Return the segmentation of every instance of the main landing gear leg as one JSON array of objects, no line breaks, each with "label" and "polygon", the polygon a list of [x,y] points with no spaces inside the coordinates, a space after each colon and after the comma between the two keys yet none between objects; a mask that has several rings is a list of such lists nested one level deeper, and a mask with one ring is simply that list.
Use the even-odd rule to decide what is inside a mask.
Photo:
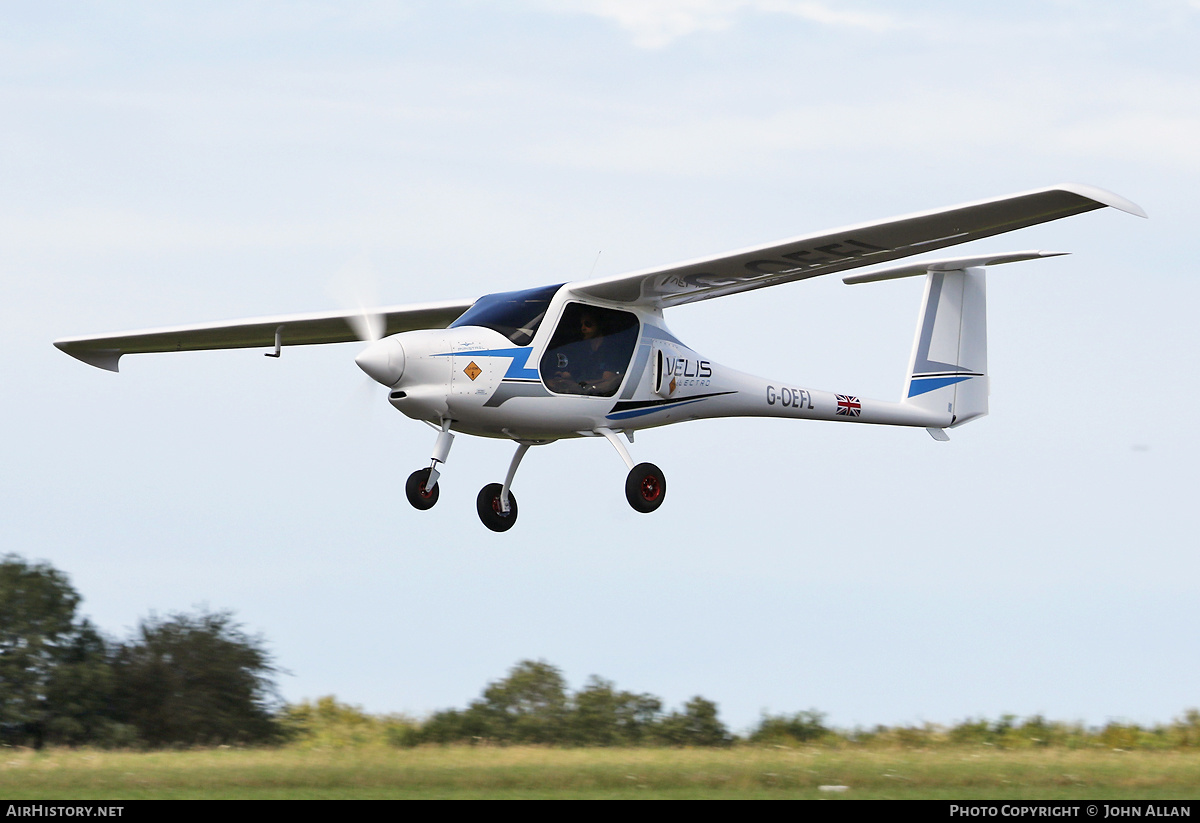
[{"label": "main landing gear leg", "polygon": [[508,531],[515,523],[518,510],[515,497],[511,492],[511,486],[520,462],[532,444],[528,443],[520,443],[512,459],[503,485],[499,484],[489,484],[482,489],[477,498],[477,512],[481,521],[488,529],[498,532]]},{"label": "main landing gear leg", "polygon": [[411,505],[420,510],[428,510],[436,504],[439,496],[438,480],[440,475],[437,467],[439,463],[445,463],[454,438],[450,428],[451,421],[444,418],[431,458],[431,467],[417,471],[410,475],[405,486],[406,496]]},{"label": "main landing gear leg", "polygon": [[597,432],[605,437],[616,449],[630,470],[627,476],[625,487],[627,500],[633,509],[642,513],[649,513],[655,511],[665,499],[666,485],[664,473],[655,465],[647,462],[635,465],[627,450],[614,431],[606,428],[598,428]]}]

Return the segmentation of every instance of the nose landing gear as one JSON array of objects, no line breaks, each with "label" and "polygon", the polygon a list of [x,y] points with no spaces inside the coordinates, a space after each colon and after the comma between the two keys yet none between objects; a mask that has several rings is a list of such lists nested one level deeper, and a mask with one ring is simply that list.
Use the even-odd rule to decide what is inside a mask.
[{"label": "nose landing gear", "polygon": [[413,472],[408,478],[405,485],[406,496],[411,505],[418,510],[429,510],[436,504],[439,496],[438,479],[440,474],[437,468],[439,463],[445,463],[454,437],[450,430],[451,420],[445,419],[442,423],[431,459],[431,467]]}]

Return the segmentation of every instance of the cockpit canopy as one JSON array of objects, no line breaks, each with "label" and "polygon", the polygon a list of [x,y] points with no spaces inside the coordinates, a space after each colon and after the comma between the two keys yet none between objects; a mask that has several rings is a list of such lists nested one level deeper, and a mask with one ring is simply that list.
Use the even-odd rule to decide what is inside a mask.
[{"label": "cockpit canopy", "polygon": [[[609,397],[616,393],[623,381],[637,343],[640,326],[637,315],[631,312],[571,301],[565,305],[553,335],[539,362],[539,372],[545,386],[555,393]],[[533,289],[487,295],[480,298],[449,327],[484,326],[501,334],[516,346],[529,346],[544,319],[552,300],[563,284]]]},{"label": "cockpit canopy", "polygon": [[494,330],[508,338],[516,346],[526,346],[530,344],[547,311],[551,301],[563,284],[532,289],[486,295],[480,298],[448,327],[479,326]]}]

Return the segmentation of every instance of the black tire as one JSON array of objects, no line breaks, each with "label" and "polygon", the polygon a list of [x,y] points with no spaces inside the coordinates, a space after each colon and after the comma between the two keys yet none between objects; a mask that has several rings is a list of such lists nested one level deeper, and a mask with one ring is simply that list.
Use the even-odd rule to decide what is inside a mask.
[{"label": "black tire", "polygon": [[411,505],[418,510],[429,510],[437,503],[440,493],[439,486],[436,481],[432,488],[426,488],[431,469],[427,468],[413,472],[406,481],[405,490],[407,498]]},{"label": "black tire", "polygon": [[627,499],[632,508],[641,513],[649,513],[655,511],[664,501],[666,493],[666,483],[664,473],[652,463],[641,463],[631,469],[627,477],[625,488]]},{"label": "black tire", "polygon": [[517,502],[511,490],[509,492],[509,510],[506,514],[501,511],[500,496],[503,488],[502,484],[494,483],[482,488],[477,497],[477,512],[482,523],[489,529],[495,532],[504,532],[511,528],[516,522],[518,511]]}]

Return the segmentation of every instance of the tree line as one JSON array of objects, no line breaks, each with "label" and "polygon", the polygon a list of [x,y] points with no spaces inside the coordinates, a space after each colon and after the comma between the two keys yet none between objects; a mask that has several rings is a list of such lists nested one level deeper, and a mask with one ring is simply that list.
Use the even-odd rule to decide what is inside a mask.
[{"label": "tree line", "polygon": [[731,734],[718,715],[717,704],[698,695],[671,712],[655,695],[619,690],[614,683],[594,675],[572,694],[560,669],[544,661],[521,661],[505,677],[487,684],[478,699],[461,709],[444,709],[419,720],[397,715],[373,716],[330,697],[288,705],[279,698],[274,678],[280,673],[260,636],[247,634],[228,611],[202,611],[147,617],[124,640],[105,637],[88,619],[76,615],[80,599],[65,575],[46,563],[30,563],[12,554],[0,556],[0,745],[134,747],[284,744],[320,746],[467,744],[571,746],[729,746],[733,744],[851,746],[922,748],[952,746],[1171,749],[1200,747],[1200,711],[1193,709],[1171,723],[1147,727],[1113,721],[1099,727],[1004,715],[998,720],[970,719],[949,727],[937,725],[841,730],[827,726],[824,715],[814,709],[789,715],[765,715],[743,739]]},{"label": "tree line", "polygon": [[478,699],[462,710],[450,709],[437,712],[407,731],[397,742],[407,746],[428,743],[482,742],[566,746],[729,746],[735,739],[719,718],[716,704],[700,696],[693,697],[681,710],[667,712],[658,696],[618,690],[612,682],[593,675],[579,691],[569,695],[562,672],[545,661],[523,661],[512,668],[507,677],[489,684]]},{"label": "tree line", "polygon": [[659,697],[617,690],[613,683],[593,676],[580,691],[569,695],[562,672],[544,661],[518,663],[507,677],[487,685],[481,698],[466,708],[438,711],[425,720],[381,723],[330,698],[288,707],[278,697],[274,677],[279,673],[261,637],[248,635],[229,612],[178,613],[144,618],[127,639],[108,639],[87,619],[77,615],[80,598],[63,573],[46,563],[30,563],[12,554],[0,557],[0,744],[40,747],[46,745],[148,747],[278,743],[312,737],[315,729],[339,724],[348,729],[386,728],[389,742],[399,745],[488,741],[496,744],[725,746],[735,739],[718,717],[716,704],[697,695],[678,711],[666,711]]},{"label": "tree line", "polygon": [[569,694],[561,671],[545,661],[526,661],[516,664],[505,677],[487,684],[480,698],[464,709],[445,709],[418,721],[402,715],[373,716],[330,696],[285,706],[279,718],[287,738],[297,744],[320,748],[358,747],[377,744],[405,747],[433,744],[534,745],[569,747],[596,746],[730,746],[736,739],[718,718],[716,704],[697,695],[680,710],[666,712],[660,699],[652,695],[618,691],[612,682],[593,676],[580,691]]}]

